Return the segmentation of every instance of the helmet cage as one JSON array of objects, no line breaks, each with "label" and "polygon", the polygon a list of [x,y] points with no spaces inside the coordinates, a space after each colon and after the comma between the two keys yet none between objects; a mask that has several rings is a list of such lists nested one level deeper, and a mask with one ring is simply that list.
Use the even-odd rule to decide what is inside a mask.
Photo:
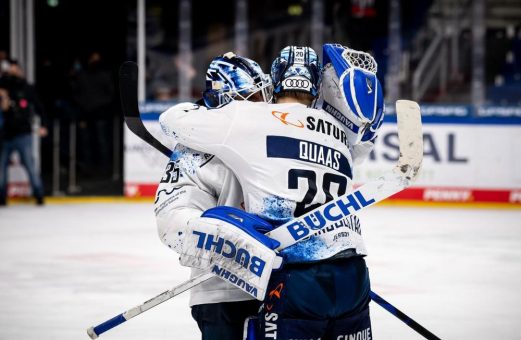
[{"label": "helmet cage", "polygon": [[[233,91],[233,90],[224,92],[221,90],[208,89],[203,92],[203,98],[205,105],[209,108],[219,108],[229,103],[233,100],[248,100],[254,95],[260,91],[264,102],[271,103],[273,96],[273,88],[270,80],[264,81],[260,84],[255,84],[255,86],[247,91],[243,90],[239,92],[240,91]],[[264,75],[268,77],[268,75]]]}]

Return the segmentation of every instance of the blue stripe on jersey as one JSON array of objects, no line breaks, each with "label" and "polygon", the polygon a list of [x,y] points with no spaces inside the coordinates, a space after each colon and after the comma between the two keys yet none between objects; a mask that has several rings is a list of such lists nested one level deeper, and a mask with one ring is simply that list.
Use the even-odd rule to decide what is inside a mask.
[{"label": "blue stripe on jersey", "polygon": [[267,136],[267,157],[272,158],[279,158],[294,159],[316,164],[319,164],[340,172],[350,178],[352,178],[351,168],[348,160],[341,152],[323,145],[303,140],[280,136]]}]

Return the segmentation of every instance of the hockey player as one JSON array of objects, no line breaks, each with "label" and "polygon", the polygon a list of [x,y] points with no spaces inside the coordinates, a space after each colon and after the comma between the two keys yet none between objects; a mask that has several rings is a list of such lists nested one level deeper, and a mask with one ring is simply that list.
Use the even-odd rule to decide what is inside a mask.
[{"label": "hockey player", "polygon": [[[159,236],[166,245],[175,248],[175,234],[184,231],[189,220],[199,217],[204,211],[219,205],[239,207],[243,201],[241,188],[233,173],[216,157],[210,154],[190,149],[182,144],[177,144],[156,193],[155,210]],[[241,339],[243,334],[243,325],[246,318],[257,313],[260,303],[251,296],[230,284],[218,278],[214,278],[198,286],[191,290],[190,305],[192,309],[192,315],[198,324],[203,340],[214,339]],[[230,53],[214,58],[206,72],[206,86],[201,104],[211,109],[221,107],[233,100],[253,100],[271,101],[271,80],[255,61]],[[193,269],[192,276],[199,274],[201,270]],[[174,108],[181,109],[187,104],[179,104]]]},{"label": "hockey player", "polygon": [[277,242],[262,235],[271,226],[263,221],[276,225],[283,223],[351,190],[354,144],[370,143],[381,121],[383,106],[383,96],[375,74],[349,63],[347,49],[340,46],[326,46],[324,54],[332,64],[324,70],[335,82],[319,102],[332,108],[328,112],[308,107],[317,96],[321,67],[315,52],[311,48],[291,46],[283,49],[272,65],[272,75],[277,104],[256,103],[235,101],[219,109],[211,110],[195,105],[180,110],[172,108],[159,117],[164,131],[188,146],[215,154],[234,171],[243,189],[245,208],[252,216],[243,212],[224,208],[213,209],[190,221],[192,235],[186,232],[178,239],[181,258],[187,264],[204,267],[213,264],[223,268],[218,274],[259,299],[266,297],[260,317],[259,339],[306,339],[369,338],[371,331],[368,307],[369,297],[369,277],[363,257],[366,253],[357,219],[352,217],[340,221],[323,233],[280,251],[285,263],[283,268],[272,273],[278,266],[278,257],[271,249],[277,248]]}]

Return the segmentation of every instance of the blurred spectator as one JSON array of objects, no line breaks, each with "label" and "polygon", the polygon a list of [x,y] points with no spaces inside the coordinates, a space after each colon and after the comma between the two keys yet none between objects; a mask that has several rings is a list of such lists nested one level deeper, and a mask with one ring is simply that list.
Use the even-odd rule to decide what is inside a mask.
[{"label": "blurred spectator", "polygon": [[73,85],[73,91],[76,102],[81,112],[79,126],[79,138],[81,150],[83,153],[83,168],[87,173],[92,174],[94,169],[98,169],[104,171],[109,171],[110,159],[110,126],[112,119],[112,107],[114,92],[114,85],[109,72],[103,69],[102,60],[102,55],[98,52],[93,52],[88,56],[86,69],[76,69],[76,76]]},{"label": "blurred spectator", "polygon": [[4,103],[4,97],[8,98],[8,93],[5,88],[0,88],[0,154],[3,146],[4,123],[3,112],[3,111],[7,111],[9,107],[9,103],[6,98]]},{"label": "blurred spectator", "polygon": [[[32,129],[32,122],[35,114],[43,114],[42,106],[38,99],[32,86],[29,85],[25,79],[22,70],[16,61],[8,61],[8,65],[5,70],[0,79],[0,105],[3,119],[3,141],[0,152],[0,205],[6,205],[7,200],[8,166],[11,154],[16,150],[19,154],[22,165],[26,168],[32,189],[32,193],[35,198],[38,205],[44,204],[44,194],[41,180],[36,168],[33,156]],[[47,131],[45,127],[41,127],[39,133],[41,137],[47,136]]]},{"label": "blurred spectator", "polygon": [[8,57],[6,51],[2,50],[0,50],[0,77],[8,71],[9,67],[10,63],[9,65]]}]

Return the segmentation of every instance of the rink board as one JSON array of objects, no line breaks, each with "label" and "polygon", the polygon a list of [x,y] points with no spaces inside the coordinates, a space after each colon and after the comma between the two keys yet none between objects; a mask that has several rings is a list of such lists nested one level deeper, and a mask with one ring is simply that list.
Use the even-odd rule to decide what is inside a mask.
[{"label": "rink board", "polygon": [[[489,116],[477,118],[469,115],[468,106],[453,106],[436,107],[440,110],[433,110],[431,105],[424,109],[422,105],[424,141],[424,160],[421,174],[414,186],[390,198],[392,200],[447,202],[485,202],[521,204],[521,119],[518,110],[507,112],[511,117]],[[125,134],[125,193],[126,197],[153,196],[168,161],[166,157],[156,151],[126,129]],[[357,186],[377,177],[395,164],[398,157],[398,141],[395,117],[391,112],[387,116],[376,143],[375,150],[363,164],[355,168],[354,176]],[[171,148],[174,144],[163,136],[157,118],[163,107],[157,106],[142,111],[145,124],[151,133]]]}]

